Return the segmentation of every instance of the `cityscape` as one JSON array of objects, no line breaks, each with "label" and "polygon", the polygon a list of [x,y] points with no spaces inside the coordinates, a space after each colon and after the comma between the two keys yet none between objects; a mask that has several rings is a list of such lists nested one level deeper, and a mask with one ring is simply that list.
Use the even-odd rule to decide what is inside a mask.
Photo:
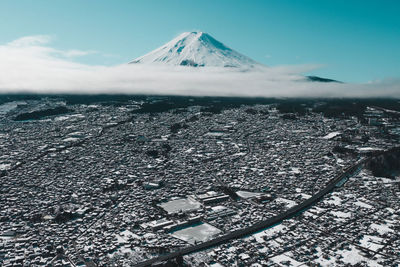
[{"label": "cityscape", "polygon": [[193,1],[171,0],[86,0],[0,0],[0,267],[400,267],[400,1],[362,0],[251,0],[211,0]]},{"label": "cityscape", "polygon": [[[123,101],[108,101],[79,104],[61,96],[12,101],[1,105],[1,148],[3,152],[0,163],[2,180],[0,226],[1,240],[1,266],[139,266],[149,260],[203,244],[239,230],[244,230],[284,213],[316,195],[337,176],[353,165],[378,153],[376,159],[353,170],[325,196],[295,214],[274,224],[190,253],[150,263],[156,266],[275,266],[346,265],[397,266],[399,262],[399,206],[400,186],[397,149],[400,125],[399,111],[372,105],[365,108],[360,116],[345,114],[330,117],[328,111],[317,112],[321,106],[331,107],[330,101],[303,101],[289,106],[302,108],[294,112],[285,111],[286,101],[261,100],[242,105],[233,105],[226,100],[215,99],[212,106],[203,106],[201,98],[184,98],[186,105],[179,104],[183,100],[167,97],[131,97]],[[164,107],[170,103],[170,110],[156,111],[158,107]],[[393,99],[385,106],[398,103]],[[385,151],[391,151],[387,156],[379,154]]]}]

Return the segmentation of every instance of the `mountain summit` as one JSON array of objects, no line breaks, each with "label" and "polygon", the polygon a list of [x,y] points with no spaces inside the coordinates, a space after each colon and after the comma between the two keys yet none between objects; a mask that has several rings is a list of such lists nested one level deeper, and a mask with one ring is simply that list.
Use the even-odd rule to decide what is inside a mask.
[{"label": "mountain summit", "polygon": [[145,55],[135,59],[128,63],[142,63],[147,64],[158,63],[162,63],[170,65],[176,65],[198,67],[225,67],[246,68],[250,68],[263,65],[235,51],[218,41],[208,34],[203,32],[185,32],[169,42]]}]

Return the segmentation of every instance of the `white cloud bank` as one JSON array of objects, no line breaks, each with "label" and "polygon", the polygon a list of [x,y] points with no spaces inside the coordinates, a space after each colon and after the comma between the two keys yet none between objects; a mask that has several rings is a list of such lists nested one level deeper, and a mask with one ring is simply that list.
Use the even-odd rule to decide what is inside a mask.
[{"label": "white cloud bank", "polygon": [[165,94],[203,96],[250,96],[275,97],[400,97],[400,80],[385,80],[362,84],[319,83],[306,81],[302,74],[320,66],[310,65],[271,67],[254,71],[241,72],[234,69],[177,67],[165,66],[149,66],[137,64],[126,64],[115,66],[94,66],[77,63],[70,58],[96,53],[96,51],[69,50],[65,51],[54,49],[48,45],[51,39],[48,35],[24,37],[0,46],[0,93],[17,93],[21,92],[44,93],[115,93],[138,94]]}]

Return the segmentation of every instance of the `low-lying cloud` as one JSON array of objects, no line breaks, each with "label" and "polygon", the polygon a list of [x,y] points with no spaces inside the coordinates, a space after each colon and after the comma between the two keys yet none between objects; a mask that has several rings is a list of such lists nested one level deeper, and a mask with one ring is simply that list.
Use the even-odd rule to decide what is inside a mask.
[{"label": "low-lying cloud", "polygon": [[365,84],[320,83],[307,81],[302,74],[321,66],[313,65],[301,65],[270,67],[249,71],[239,71],[235,69],[221,68],[199,68],[144,65],[138,64],[125,64],[114,66],[94,66],[74,62],[75,58],[95,53],[97,51],[65,50],[58,50],[49,46],[50,37],[45,35],[24,37],[0,46],[0,93],[75,93],[79,94],[96,93],[151,94],[172,95],[215,96],[305,97],[400,97],[400,80],[396,79],[377,81]]}]

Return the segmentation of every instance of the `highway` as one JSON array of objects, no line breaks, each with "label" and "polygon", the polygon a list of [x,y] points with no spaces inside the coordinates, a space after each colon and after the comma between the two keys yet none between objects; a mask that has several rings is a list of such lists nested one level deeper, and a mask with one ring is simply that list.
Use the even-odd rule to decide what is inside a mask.
[{"label": "highway", "polygon": [[192,246],[188,247],[144,261],[133,266],[140,267],[150,266],[153,264],[158,262],[165,261],[176,258],[176,257],[185,255],[199,251],[222,244],[231,240],[247,236],[254,233],[275,225],[281,223],[283,220],[288,219],[307,209],[319,201],[324,196],[345,183],[347,179],[363,168],[364,165],[374,157],[395,151],[399,151],[400,147],[396,147],[387,151],[379,152],[367,158],[362,159],[351,166],[344,170],[344,172],[331,179],[324,188],[310,198],[278,215],[269,218],[269,219],[256,223],[250,227],[230,232],[224,235],[208,241]]}]

